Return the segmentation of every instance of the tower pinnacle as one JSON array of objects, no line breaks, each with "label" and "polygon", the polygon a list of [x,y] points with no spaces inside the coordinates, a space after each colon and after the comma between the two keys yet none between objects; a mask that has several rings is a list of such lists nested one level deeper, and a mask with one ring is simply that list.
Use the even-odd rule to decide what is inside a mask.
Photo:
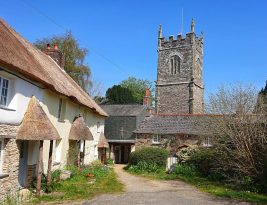
[{"label": "tower pinnacle", "polygon": [[162,25],[160,23],[158,34],[158,38],[162,38]]},{"label": "tower pinnacle", "polygon": [[195,25],[194,20],[192,17],[191,26],[191,33],[194,33],[194,29]]}]

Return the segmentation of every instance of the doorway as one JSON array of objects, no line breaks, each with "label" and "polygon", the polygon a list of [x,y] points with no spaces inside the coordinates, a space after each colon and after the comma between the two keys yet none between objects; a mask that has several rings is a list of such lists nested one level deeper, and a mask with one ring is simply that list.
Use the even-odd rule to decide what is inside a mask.
[{"label": "doorway", "polygon": [[18,175],[19,186],[24,187],[28,186],[27,185],[27,171],[28,153],[28,141],[20,141],[19,156],[20,154],[19,163],[19,177]]}]

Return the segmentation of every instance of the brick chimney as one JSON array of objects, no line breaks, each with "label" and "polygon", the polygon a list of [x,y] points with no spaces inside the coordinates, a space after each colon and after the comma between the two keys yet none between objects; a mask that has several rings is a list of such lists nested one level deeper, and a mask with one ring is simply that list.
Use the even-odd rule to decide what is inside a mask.
[{"label": "brick chimney", "polygon": [[149,107],[151,106],[151,103],[150,90],[149,88],[146,88],[145,95],[143,98],[143,105],[145,105]]},{"label": "brick chimney", "polygon": [[56,42],[53,47],[52,49],[50,45],[51,44],[47,44],[47,46],[45,50],[44,49],[44,53],[48,55],[63,69],[64,69],[65,64],[64,60],[64,56],[62,52],[58,50],[58,45]]}]

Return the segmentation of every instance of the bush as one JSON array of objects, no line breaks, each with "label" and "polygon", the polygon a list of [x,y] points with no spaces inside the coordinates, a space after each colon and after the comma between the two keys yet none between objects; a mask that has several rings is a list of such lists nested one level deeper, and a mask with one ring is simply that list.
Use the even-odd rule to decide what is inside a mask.
[{"label": "bush", "polygon": [[150,164],[155,164],[161,167],[166,167],[167,159],[168,155],[168,151],[166,149],[149,147],[143,147],[145,148],[141,148],[131,153],[130,152],[129,163],[131,165],[136,165],[140,162],[142,161],[147,163]]},{"label": "bush", "polygon": [[[51,176],[51,180],[52,178],[50,186],[47,185],[47,174],[46,176],[43,172],[42,175],[41,184],[41,188],[44,192],[48,193],[52,192],[55,188],[55,187],[59,181],[60,179],[60,175],[61,171],[59,170],[54,170],[53,172],[52,170]],[[37,177],[34,177],[30,185],[30,188],[35,189],[36,189],[37,185]]]},{"label": "bush", "polygon": [[136,164],[138,165],[131,165],[128,169],[131,171],[138,173],[146,172],[151,173],[159,173],[165,170],[165,168],[163,167],[161,167],[155,163],[148,163],[144,161],[141,161]]},{"label": "bush", "polygon": [[189,177],[193,177],[198,175],[198,173],[195,167],[189,165],[183,164],[177,164],[175,167],[174,173],[177,175],[182,176]]},{"label": "bush", "polygon": [[186,147],[180,148],[176,154],[178,159],[178,163],[186,163],[190,158],[192,154],[196,151],[196,147],[190,146]]},{"label": "bush", "polygon": [[141,148],[131,153],[129,159],[129,170],[131,170],[135,172],[159,172],[163,170],[165,170],[167,161],[168,153],[167,149],[148,147],[144,147],[146,148]]},{"label": "bush", "polygon": [[217,160],[217,153],[215,149],[211,148],[200,148],[193,153],[187,162],[190,166],[194,166],[202,176],[206,177],[210,177],[215,180],[216,180],[217,177],[222,177],[219,171],[216,160]]}]

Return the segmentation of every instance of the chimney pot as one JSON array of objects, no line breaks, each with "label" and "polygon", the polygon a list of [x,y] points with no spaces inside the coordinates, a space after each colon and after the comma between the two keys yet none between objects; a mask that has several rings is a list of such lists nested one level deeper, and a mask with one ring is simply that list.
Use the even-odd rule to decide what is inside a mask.
[{"label": "chimney pot", "polygon": [[58,50],[58,44],[56,42],[54,45],[54,50]]}]

